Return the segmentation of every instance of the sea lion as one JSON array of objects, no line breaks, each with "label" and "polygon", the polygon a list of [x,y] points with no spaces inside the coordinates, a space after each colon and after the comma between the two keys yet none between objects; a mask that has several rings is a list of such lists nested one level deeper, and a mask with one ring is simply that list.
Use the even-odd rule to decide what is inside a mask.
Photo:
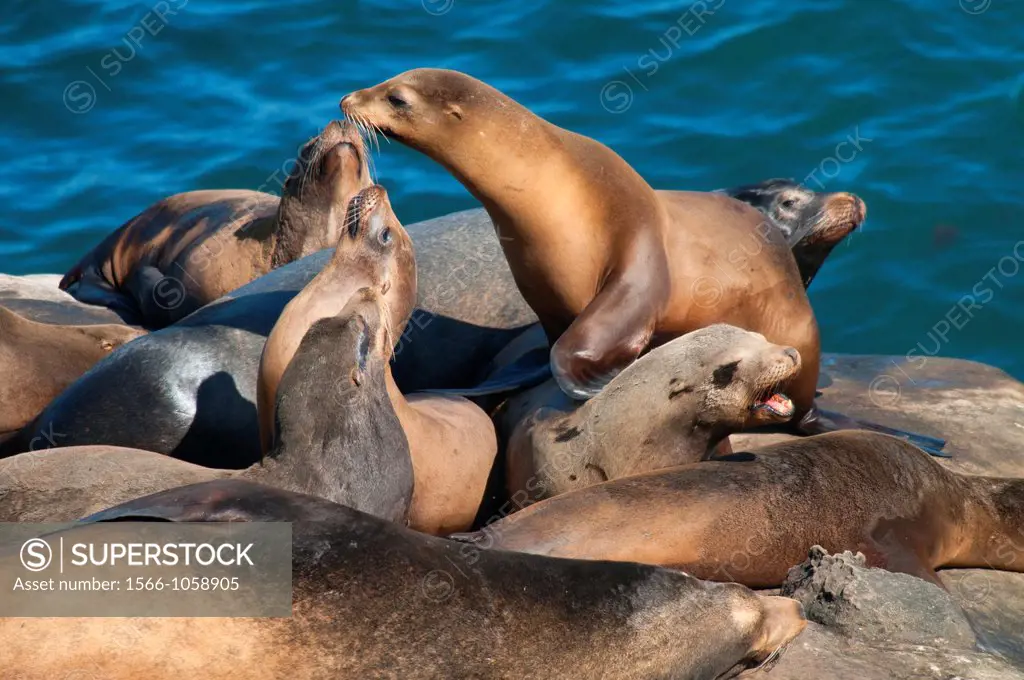
[{"label": "sea lion", "polygon": [[612,479],[706,459],[729,434],[761,424],[784,422],[793,415],[793,403],[777,390],[800,369],[800,356],[794,349],[768,343],[762,335],[719,324],[688,333],[649,352],[616,376],[600,394],[584,403],[567,400],[553,382],[512,398],[503,413],[503,430],[512,433],[507,451],[508,491],[518,506]]},{"label": "sea lion", "polygon": [[832,250],[848,235],[861,226],[866,217],[867,209],[863,200],[854,194],[845,192],[816,192],[790,179],[776,178],[753,184],[717,190],[752,206],[771,219],[771,223],[781,231],[793,251],[805,288],[809,285]]},{"label": "sea lion", "polygon": [[342,212],[356,191],[371,184],[363,140],[351,124],[334,121],[305,145],[283,188],[281,199],[266,193],[242,190],[191,191],[163,199],[122,225],[82,258],[62,279],[59,286],[81,301],[102,305],[132,315],[149,328],[162,328],[276,268],[321,249],[332,247],[339,237],[334,220],[321,220],[320,213]]},{"label": "sea lion", "polygon": [[283,489],[313,494],[387,520],[406,523],[413,490],[413,470],[406,439],[390,401],[385,384],[385,372],[390,350],[380,297],[368,287],[357,292],[338,316],[316,320],[302,337],[282,377],[276,407],[272,449],[261,463],[237,472],[205,468],[152,452],[109,446],[53,448],[0,460],[0,522],[68,522],[123,502],[166,489],[226,477],[246,479]]},{"label": "sea lion", "polygon": [[142,335],[146,331],[119,324],[89,325],[55,325],[31,321],[0,305],[0,373],[3,377],[0,387],[0,439],[11,436],[37,416],[56,396],[100,359],[116,348]]},{"label": "sea lion", "polygon": [[603,483],[537,503],[474,534],[457,536],[490,548],[581,559],[634,561],[676,567],[700,578],[738,582],[753,587],[779,587],[791,566],[802,561],[815,543],[830,552],[861,551],[871,566],[914,575],[940,585],[934,570],[941,567],[975,567],[1024,572],[1024,555],[1018,547],[1024,520],[1024,480],[962,475],[949,471],[910,443],[882,433],[844,431],[783,442],[748,452]]},{"label": "sea lion", "polygon": [[[706,583],[680,572],[642,565],[561,560],[511,553],[482,553],[474,563],[458,563],[458,544],[418,533],[324,500],[234,480],[223,480],[166,491],[98,514],[91,521],[292,521],[293,615],[286,618],[157,618],[122,620],[108,618],[0,619],[0,665],[24,680],[43,680],[85,671],[108,680],[167,679],[200,675],[210,680],[228,680],[242,674],[252,680],[348,678],[513,678],[704,679],[733,677],[750,666],[771,665],[807,625],[800,604],[789,598],[761,596],[740,585]],[[16,554],[0,561],[0,574],[24,572]],[[95,523],[70,529],[67,540],[85,540]],[[168,643],[188,654],[167,654]],[[123,635],[127,623],[134,635]]]},{"label": "sea lion", "polygon": [[491,217],[520,292],[539,317],[551,345],[551,371],[564,393],[578,400],[590,399],[645,350],[692,330],[720,322],[759,332],[773,342],[798,349],[804,364],[787,389],[797,409],[791,427],[802,435],[862,425],[850,418],[822,418],[814,406],[820,355],[819,330],[797,267],[784,238],[751,206],[722,194],[679,191],[655,191],[614,151],[594,140],[550,124],[493,87],[467,75],[444,69],[413,69],[378,85],[346,95],[339,104],[347,117],[366,130],[376,130],[430,156],[451,172],[483,205]]},{"label": "sea lion", "polygon": [[[411,240],[392,210],[385,188],[371,185],[355,196],[348,207],[347,226],[352,239],[342,237],[332,261],[285,307],[266,342],[259,368],[257,401],[262,449],[266,451],[270,446],[274,420],[274,403],[284,367],[288,365],[305,330],[317,319],[334,312],[339,302],[355,287],[371,280],[380,285],[387,311],[384,322],[389,338],[400,338],[412,312],[417,290],[416,268]],[[409,525],[427,533],[444,533],[469,528],[477,511],[497,449],[494,427],[484,410],[462,397],[427,394],[405,397],[395,384],[389,368],[384,380],[409,442],[416,480]]]},{"label": "sea lion", "polygon": [[[27,451],[30,447],[102,444],[144,449],[212,467],[243,468],[261,459],[255,403],[257,370],[264,343],[285,305],[330,261],[332,251],[321,251],[273,271],[171,326],[150,334],[113,353],[55,399],[36,420],[0,448],[0,456]],[[416,310],[396,346],[392,370],[397,386],[406,392],[435,388],[466,388],[477,384],[493,356],[537,319],[516,288],[486,213],[478,208],[407,227],[416,251],[418,292]],[[334,220],[343,229],[344,213],[320,214],[317,219]]]}]

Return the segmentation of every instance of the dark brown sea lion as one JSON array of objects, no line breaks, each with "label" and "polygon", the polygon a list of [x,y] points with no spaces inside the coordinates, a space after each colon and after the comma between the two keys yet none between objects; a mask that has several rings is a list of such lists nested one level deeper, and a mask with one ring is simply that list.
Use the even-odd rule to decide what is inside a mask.
[{"label": "dark brown sea lion", "polygon": [[0,305],[0,386],[0,439],[10,436],[31,421],[64,389],[83,374],[95,363],[114,349],[142,335],[146,331],[119,324],[89,325],[55,325],[31,321]]},{"label": "dark brown sea lion", "polygon": [[939,567],[979,567],[1024,572],[1024,480],[962,475],[949,471],[913,445],[885,434],[844,431],[786,442],[713,460],[607,482],[543,501],[463,538],[491,548],[582,559],[639,561],[682,569],[700,578],[739,582],[755,588],[780,586],[790,567],[802,561],[816,543],[830,552],[859,551],[867,556],[867,565],[912,574],[941,585],[934,572]]},{"label": "dark brown sea lion", "polygon": [[[260,365],[256,399],[264,451],[270,446],[274,403],[280,378],[305,330],[319,318],[336,313],[337,305],[357,287],[374,283],[381,291],[387,310],[383,324],[393,342],[403,334],[417,296],[417,275],[411,239],[393,212],[386,191],[378,185],[363,190],[349,203],[347,223],[350,238],[342,238],[330,263],[286,306],[266,342]],[[411,527],[430,533],[444,533],[469,528],[477,511],[497,449],[494,427],[484,410],[462,397],[423,394],[405,397],[397,387],[388,368],[386,378],[387,389],[409,442],[417,481],[410,516]]]},{"label": "dark brown sea lion", "polygon": [[541,320],[551,346],[551,369],[563,392],[581,401],[596,395],[612,378],[647,349],[681,334],[719,322],[759,332],[775,343],[797,348],[804,366],[787,388],[796,408],[792,427],[803,435],[864,424],[836,415],[825,421],[814,407],[820,354],[819,331],[797,267],[784,238],[753,207],[723,194],[654,190],[619,155],[599,142],[553,125],[489,85],[456,71],[419,68],[342,98],[341,110],[361,127],[378,130],[430,156],[450,171],[483,205],[492,219],[519,290]]},{"label": "dark brown sea lion", "polygon": [[390,401],[384,380],[391,342],[383,322],[383,306],[377,293],[365,288],[357,292],[337,317],[316,320],[303,336],[284,373],[278,393],[273,448],[261,463],[237,472],[205,468],[151,452],[111,446],[85,446],[47,449],[0,460],[0,521],[56,522],[71,520],[141,496],[192,483],[230,477],[252,480],[279,488],[320,496],[384,519],[406,523],[413,490],[413,470],[406,438]]},{"label": "dark brown sea lion", "polygon": [[283,188],[282,198],[259,192],[240,190],[193,191],[165,198],[134,217],[89,252],[61,279],[60,286],[78,299],[134,314],[146,327],[159,328],[173,323],[204,305],[278,267],[335,244],[341,234],[319,228],[335,221],[319,219],[318,213],[342,212],[355,192],[371,183],[362,139],[349,123],[333,122],[305,145]]},{"label": "dark brown sea lion", "polygon": [[[458,563],[458,544],[421,534],[320,499],[233,480],[224,480],[167,491],[99,514],[92,520],[225,521],[292,521],[293,615],[286,618],[0,619],[0,667],[24,680],[49,680],[84,671],[107,680],[168,680],[199,675],[208,680],[229,680],[243,675],[251,680],[369,678],[433,679],[440,678],[549,679],[581,678],[705,680],[734,677],[744,669],[773,662],[806,625],[800,604],[788,598],[760,596],[739,585],[705,583],[680,572],[641,565],[562,560],[512,553],[484,553],[472,564]],[[0,561],[0,575],[24,570],[16,556]],[[67,540],[89,534],[92,524],[73,528]],[[168,646],[188,653],[168,653]]]},{"label": "dark brown sea lion", "polygon": [[854,194],[845,192],[816,192],[790,179],[775,178],[754,184],[718,190],[750,205],[772,220],[772,224],[780,229],[793,252],[805,287],[809,285],[832,250],[848,235],[861,226],[866,217],[867,209],[863,200]]},{"label": "dark brown sea lion", "polygon": [[793,415],[793,404],[777,389],[800,369],[800,357],[794,349],[768,343],[762,335],[719,324],[688,333],[649,352],[616,376],[600,394],[582,404],[567,399],[553,382],[512,398],[503,413],[504,431],[513,431],[507,450],[509,495],[519,506],[609,480],[698,461],[710,456],[717,445],[731,433],[762,424],[784,422]]}]

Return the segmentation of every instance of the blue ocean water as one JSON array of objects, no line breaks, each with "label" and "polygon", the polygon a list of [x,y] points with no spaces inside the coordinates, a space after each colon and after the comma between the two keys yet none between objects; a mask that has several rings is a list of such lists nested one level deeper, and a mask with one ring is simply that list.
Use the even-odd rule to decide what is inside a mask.
[{"label": "blue ocean water", "polygon": [[[982,360],[1024,378],[1024,349],[1019,338],[1024,312],[1024,187],[1024,41],[1024,4],[1013,0],[683,0],[517,0],[288,0],[12,0],[0,25],[0,200],[0,272],[63,272],[103,236],[155,200],[186,189],[267,187],[302,142],[337,115],[340,96],[416,66],[457,68],[488,81],[550,120],[610,144],[658,188],[712,189],[779,176],[803,179],[816,188],[855,191],[869,204],[868,223],[833,254],[810,290],[827,351],[904,354],[909,350]],[[469,194],[438,165],[396,144],[384,144],[376,165],[379,180],[390,189],[398,216],[407,223],[475,205]]]}]

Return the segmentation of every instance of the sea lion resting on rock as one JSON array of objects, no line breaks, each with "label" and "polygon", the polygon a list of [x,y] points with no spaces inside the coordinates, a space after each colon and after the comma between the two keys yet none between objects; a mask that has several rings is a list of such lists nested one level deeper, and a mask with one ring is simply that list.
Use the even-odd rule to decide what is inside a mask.
[{"label": "sea lion resting on rock", "polygon": [[320,496],[387,520],[406,523],[415,480],[407,442],[387,393],[384,376],[391,346],[382,321],[383,308],[379,295],[367,287],[357,293],[338,317],[319,320],[308,329],[285,371],[277,399],[274,447],[262,462],[238,473],[205,468],[151,452],[111,446],[83,446],[47,449],[0,460],[0,522],[55,522],[75,520],[86,515],[141,496],[192,483],[230,477],[252,480],[276,487]]},{"label": "sea lion resting on rock", "polygon": [[58,394],[114,349],[142,335],[146,331],[119,324],[85,325],[54,325],[32,321],[0,306],[0,373],[3,377],[0,383],[0,440],[11,436],[37,416]]},{"label": "sea lion resting on rock", "polygon": [[[559,560],[512,553],[486,553],[472,564],[458,564],[457,544],[416,533],[328,501],[239,481],[223,480],[166,491],[99,514],[93,520],[293,521],[293,616],[286,618],[154,618],[129,620],[134,635],[124,639],[125,620],[106,618],[0,619],[0,666],[27,680],[58,678],[84,668],[107,680],[167,679],[199,675],[209,680],[228,680],[242,673],[251,680],[392,677],[409,678],[513,678],[703,679],[733,677],[745,668],[772,661],[807,626],[799,603],[787,598],[760,596],[739,585],[704,583],[683,573],[641,565]],[[23,569],[16,556],[0,562],[0,573]],[[71,529],[71,537],[88,535],[89,525]],[[169,641],[188,654],[166,654]]]},{"label": "sea lion resting on rock", "polygon": [[[0,455],[9,455],[45,445],[44,436],[52,437],[57,445],[116,445],[164,453],[204,466],[244,468],[261,458],[255,402],[258,364],[267,337],[287,303],[315,277],[331,259],[332,251],[321,251],[273,271],[168,328],[147,335],[97,364],[90,373],[69,387],[9,444],[0,448]],[[466,388],[477,384],[494,356],[536,318],[517,290],[484,210],[471,210],[413,225],[408,229],[416,251],[418,294],[415,313],[397,342],[392,368],[396,384],[407,393],[428,388]],[[344,211],[317,215],[317,219],[337,223],[317,228],[344,231]],[[310,177],[312,183],[327,178]]]},{"label": "sea lion resting on rock", "polygon": [[510,399],[501,417],[504,432],[513,431],[507,453],[509,495],[514,499],[539,500],[609,480],[705,459],[731,433],[759,425],[784,422],[793,415],[793,404],[778,388],[801,368],[797,350],[768,343],[762,335],[721,324],[691,332],[656,348],[625,369],[597,396],[582,404],[568,400],[552,382]]},{"label": "sea lion resting on rock", "polygon": [[[539,317],[551,346],[551,369],[562,390],[575,399],[589,399],[649,347],[703,326],[726,323],[761,333],[771,341],[798,349],[804,365],[787,390],[797,407],[792,426],[802,434],[866,425],[837,415],[826,422],[814,407],[820,352],[818,329],[795,262],[781,234],[766,224],[762,214],[743,202],[715,193],[654,191],[620,156],[599,142],[552,125],[491,86],[456,71],[418,68],[342,98],[341,107],[346,116],[367,129],[375,129],[430,156],[450,171],[485,207],[493,221],[519,290]],[[739,252],[743,243],[751,244],[752,252]]]},{"label": "sea lion resting on rock", "polygon": [[848,235],[863,223],[867,210],[865,202],[854,194],[843,192],[816,192],[790,179],[770,179],[759,183],[717,190],[752,206],[771,219],[771,223],[779,228],[793,252],[805,287],[808,287],[831,251]]},{"label": "sea lion resting on rock", "polygon": [[980,567],[1024,572],[1024,555],[1019,548],[1024,517],[1024,480],[962,475],[951,472],[907,442],[881,433],[838,432],[781,443],[726,457],[599,484],[537,503],[476,533],[458,537],[490,548],[592,560],[628,560],[679,568],[700,578],[738,582],[753,587],[776,587],[816,543],[831,552],[861,551],[870,566],[911,574],[941,585],[933,570],[942,567]]},{"label": "sea lion resting on rock", "polygon": [[371,183],[363,141],[351,125],[334,121],[305,145],[295,166],[284,185],[282,198],[259,192],[240,190],[193,191],[165,198],[125,223],[80,260],[62,279],[59,286],[81,301],[106,306],[137,318],[145,327],[161,328],[278,267],[337,243],[340,234],[332,228],[336,221],[320,219],[319,213],[343,212],[354,194]]},{"label": "sea lion resting on rock", "polygon": [[[272,468],[264,481],[292,489],[304,479],[308,485],[298,489],[335,498],[352,482],[345,479],[348,469],[325,474],[321,484],[314,469],[326,465],[315,453],[322,444],[301,439],[303,429],[329,428],[336,409],[336,400],[307,400],[293,408],[289,420],[294,426],[285,428],[273,404],[281,404],[281,390],[303,338],[318,320],[335,314],[363,285],[373,288],[384,306],[378,317],[363,313],[364,343],[381,332],[388,340],[378,342],[382,369],[381,388],[387,395],[409,442],[416,482],[409,514],[410,525],[423,532],[440,533],[468,529],[477,510],[496,451],[494,427],[484,412],[464,398],[429,395],[402,396],[385,365],[392,342],[406,324],[416,296],[416,271],[410,239],[391,209],[385,189],[374,185],[358,193],[349,206],[345,232],[333,253],[331,262],[296,296],[277,320],[260,360],[260,395],[258,412],[268,453],[281,447],[273,438],[275,430],[284,432],[285,441],[299,437],[299,444],[287,447],[293,451],[311,447],[313,451]],[[330,371],[324,377],[306,376],[307,381],[360,380],[350,367],[339,376]],[[160,463],[161,469],[189,470],[193,466],[167,464]],[[344,440],[337,437],[330,440],[335,448],[344,447]],[[357,435],[375,441],[373,431]],[[23,481],[20,487],[28,492],[34,485]],[[265,474],[260,466],[246,475]],[[347,503],[372,512],[368,507]]]}]

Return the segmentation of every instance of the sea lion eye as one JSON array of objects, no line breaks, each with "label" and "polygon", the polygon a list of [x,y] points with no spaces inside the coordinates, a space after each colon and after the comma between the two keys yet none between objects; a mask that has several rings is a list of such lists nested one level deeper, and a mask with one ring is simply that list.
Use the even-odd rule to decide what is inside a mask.
[{"label": "sea lion eye", "polygon": [[782,201],[781,203],[781,207],[786,208],[791,208],[795,206],[797,202],[795,199],[790,198]]},{"label": "sea lion eye", "polygon": [[391,228],[385,227],[381,232],[379,236],[379,240],[382,245],[389,245],[392,239]]},{"label": "sea lion eye", "polygon": [[387,97],[388,102],[395,108],[403,109],[409,107],[409,103],[396,94],[389,94]]}]

